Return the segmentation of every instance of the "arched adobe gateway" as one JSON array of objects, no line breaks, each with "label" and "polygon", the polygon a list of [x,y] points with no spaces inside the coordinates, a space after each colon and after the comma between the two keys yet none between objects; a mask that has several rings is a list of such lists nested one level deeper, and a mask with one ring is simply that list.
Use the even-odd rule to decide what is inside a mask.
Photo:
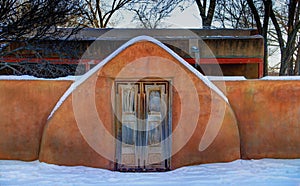
[{"label": "arched adobe gateway", "polygon": [[237,123],[233,112],[224,94],[202,75],[167,47],[155,39],[145,36],[140,36],[129,41],[73,84],[63,96],[51,114],[44,131],[39,157],[40,161],[63,165],[82,165],[122,171],[161,171],[175,169],[182,166],[213,162],[223,162],[235,160],[240,158],[240,143]]}]

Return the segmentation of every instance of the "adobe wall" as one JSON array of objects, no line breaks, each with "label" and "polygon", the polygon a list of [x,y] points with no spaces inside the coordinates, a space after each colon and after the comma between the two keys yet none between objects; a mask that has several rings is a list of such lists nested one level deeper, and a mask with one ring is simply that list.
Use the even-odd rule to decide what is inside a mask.
[{"label": "adobe wall", "polygon": [[[175,154],[172,159],[173,168],[201,163],[214,162],[223,158],[224,154],[215,152],[224,151],[223,146],[229,144],[236,144],[235,138],[231,138],[233,142],[228,141],[228,136],[232,136],[235,127],[227,127],[236,119],[238,124],[241,146],[241,157],[245,159],[268,158],[300,158],[300,126],[299,122],[300,114],[300,81],[282,81],[248,80],[246,81],[226,81],[226,87],[227,95],[232,109],[226,108],[227,118],[217,138],[210,147],[201,153],[197,150],[200,138],[203,132],[203,126],[198,125],[192,137],[182,150]],[[73,81],[42,81],[0,80],[0,88],[0,132],[0,159],[34,160],[38,159],[41,136],[44,126],[47,122],[47,118],[57,101]],[[50,138],[51,143],[42,147],[40,157],[41,161],[67,165],[83,165],[100,167],[112,169],[111,162],[102,157],[90,147],[80,132],[73,114],[72,97],[69,97],[61,107],[59,112],[47,123],[53,127],[48,127],[44,134],[45,139]],[[106,83],[99,83],[97,91],[101,91],[101,95],[110,95],[107,88],[113,83],[106,79]],[[111,113],[105,113],[102,107],[108,103],[98,105],[101,114],[105,121],[112,122],[113,118],[106,116]],[[180,109],[173,109],[174,122],[178,116],[175,112],[181,112]],[[229,160],[238,157],[225,154]],[[105,148],[112,149],[113,145],[106,144]],[[173,102],[177,100],[175,91]],[[86,113],[87,108],[83,108],[82,112]],[[207,99],[204,94],[201,99]],[[109,100],[102,97],[102,101]],[[108,125],[107,130],[112,130]],[[203,115],[209,114],[203,111]],[[203,121],[207,121],[204,116]]]},{"label": "adobe wall", "polygon": [[227,97],[228,97],[230,104],[235,113],[239,127],[241,143],[241,157],[244,159],[271,158],[300,158],[300,124],[299,120],[300,116],[300,81],[284,80],[271,81],[269,80],[249,80],[245,81],[230,81],[226,82]]},{"label": "adobe wall", "polygon": [[[116,147],[114,136],[114,127],[113,96],[114,94],[113,83],[115,79],[132,79],[153,78],[158,77],[164,79],[171,79],[173,88],[172,103],[172,149],[171,168],[173,169],[187,165],[194,165],[202,163],[231,161],[240,158],[240,149],[239,134],[235,116],[228,103],[213,91],[193,73],[188,70],[166,51],[155,44],[148,42],[140,42],[125,49],[81,84],[77,88],[66,100],[47,123],[43,137],[39,160],[45,162],[66,165],[83,165],[104,168],[114,170],[115,149]],[[219,130],[214,131],[215,127]],[[199,100],[199,104],[195,103]]]},{"label": "adobe wall", "polygon": [[0,147],[0,159],[7,159],[26,160],[26,161],[38,159],[40,143],[44,126],[51,111],[57,101],[72,82],[70,81],[54,81],[22,80],[1,80],[0,83]]}]

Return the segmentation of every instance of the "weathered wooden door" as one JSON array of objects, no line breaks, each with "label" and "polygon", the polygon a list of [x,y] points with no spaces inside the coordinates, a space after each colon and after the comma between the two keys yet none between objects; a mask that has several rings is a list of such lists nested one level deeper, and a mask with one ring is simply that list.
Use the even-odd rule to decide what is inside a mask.
[{"label": "weathered wooden door", "polygon": [[171,142],[168,137],[171,131],[171,125],[170,90],[169,81],[147,80],[144,81],[135,82],[125,81],[116,81],[115,83],[116,97],[116,137],[118,142],[116,146],[116,169],[122,171],[161,171],[168,170],[170,166],[170,154]]}]

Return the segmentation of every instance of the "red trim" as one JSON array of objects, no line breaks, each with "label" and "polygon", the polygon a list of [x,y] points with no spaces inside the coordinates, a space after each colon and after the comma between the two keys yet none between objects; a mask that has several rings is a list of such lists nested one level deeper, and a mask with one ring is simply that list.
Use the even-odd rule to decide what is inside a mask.
[{"label": "red trim", "polygon": [[[49,58],[44,58],[40,59],[34,58],[21,58],[8,57],[4,58],[0,58],[0,62],[3,61],[3,62],[12,63],[26,62],[33,63],[39,63],[43,61],[48,61],[52,64],[77,64],[81,63],[86,65],[87,69],[89,69],[91,64],[97,64],[101,62],[103,60],[87,59],[69,59]],[[261,58],[200,58],[200,64],[258,64],[258,69],[259,75],[258,73],[259,78],[263,77],[263,59]],[[195,64],[195,59],[193,58],[184,58],[186,59],[184,60],[193,65]]]},{"label": "red trim", "polygon": [[262,78],[264,73],[264,65],[262,61],[260,64],[259,62],[258,72],[259,70],[259,77],[257,78]]}]

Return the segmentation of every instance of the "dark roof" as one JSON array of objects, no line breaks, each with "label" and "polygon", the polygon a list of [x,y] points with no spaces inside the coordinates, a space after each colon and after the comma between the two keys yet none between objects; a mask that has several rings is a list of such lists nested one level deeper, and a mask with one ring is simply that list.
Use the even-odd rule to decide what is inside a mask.
[{"label": "dark roof", "polygon": [[160,40],[161,39],[165,40],[172,39],[195,39],[200,37],[203,38],[209,37],[218,38],[227,38],[262,37],[256,35],[257,31],[253,29],[135,29],[129,28],[105,29],[85,28],[78,31],[76,35],[69,39],[90,40],[128,40],[132,38],[137,36],[144,35],[150,36]]}]

